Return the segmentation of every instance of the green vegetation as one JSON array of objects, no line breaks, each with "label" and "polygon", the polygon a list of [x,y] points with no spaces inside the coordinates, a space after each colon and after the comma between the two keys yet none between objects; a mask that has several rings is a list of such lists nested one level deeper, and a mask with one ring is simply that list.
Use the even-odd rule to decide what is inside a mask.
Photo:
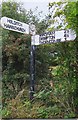
[{"label": "green vegetation", "polygon": [[[2,118],[77,118],[78,116],[78,96],[77,98],[78,88],[77,86],[78,82],[78,58],[78,37],[76,37],[76,40],[72,42],[68,42],[52,44],[41,45],[36,47],[35,60],[36,58],[36,75],[35,88],[35,92],[34,97],[32,101],[29,100],[29,96],[30,76],[30,51],[31,35],[22,34],[7,30],[2,29],[2,70],[3,74],[2,83],[2,101],[3,105],[2,112]],[[77,24],[78,14],[76,10],[77,6],[78,6],[78,2],[65,2],[67,3],[64,7],[62,12],[61,8],[59,7],[62,6],[66,3],[59,2],[57,3],[50,3],[49,5],[50,13],[51,15],[48,16],[44,19],[40,21],[38,16],[34,15],[33,11],[28,11],[24,9],[23,9],[22,5],[16,2],[8,1],[10,2],[3,2],[2,5],[2,16],[4,16],[12,18],[28,24],[33,20],[34,23],[37,29],[37,34],[39,34],[45,31],[50,24],[52,24],[54,18],[54,23],[57,16],[63,18],[63,23],[66,24],[66,28],[72,28],[76,33],[77,35]],[[52,16],[52,10],[51,12],[52,7],[56,7],[60,9],[55,12],[54,16]],[[55,29],[61,29],[62,27],[63,26],[59,26]],[[73,4],[73,8],[71,7]]]}]

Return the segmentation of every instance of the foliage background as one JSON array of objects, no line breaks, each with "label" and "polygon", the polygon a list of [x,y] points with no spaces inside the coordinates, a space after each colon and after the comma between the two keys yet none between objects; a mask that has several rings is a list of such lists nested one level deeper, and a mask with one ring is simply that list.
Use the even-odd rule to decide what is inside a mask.
[{"label": "foliage background", "polygon": [[[76,37],[76,40],[72,42],[68,42],[52,44],[48,44],[39,46],[36,47],[35,57],[36,61],[36,65],[35,67],[36,71],[35,92],[33,101],[29,101],[29,96],[30,74],[30,49],[31,35],[27,35],[14,32],[7,30],[2,29],[2,73],[3,77],[2,82],[2,89],[3,93],[2,100],[3,105],[2,114],[3,118],[74,118],[78,117],[78,100],[77,96],[78,90],[77,84],[78,86],[78,80],[77,82],[78,76],[78,37]],[[47,29],[48,30],[54,30],[61,29],[65,24],[65,29],[67,28],[71,28],[76,31],[76,36],[78,32],[77,29],[78,14],[77,11],[78,2],[70,2],[64,1],[66,2],[51,3],[49,4],[50,14],[40,21],[38,16],[34,15],[32,10],[28,11],[27,10],[23,8],[21,4],[13,1],[14,2],[7,1],[9,2],[3,2],[2,5],[2,16],[4,16],[24,22],[28,24],[32,21],[33,21],[36,26],[37,30],[37,34],[39,34],[43,32]],[[52,24],[56,22],[58,17],[62,20],[63,25],[58,24],[57,28],[53,27],[48,27]],[[52,9],[55,9],[55,13],[53,17],[52,13]],[[60,9],[63,7],[63,10]]]}]

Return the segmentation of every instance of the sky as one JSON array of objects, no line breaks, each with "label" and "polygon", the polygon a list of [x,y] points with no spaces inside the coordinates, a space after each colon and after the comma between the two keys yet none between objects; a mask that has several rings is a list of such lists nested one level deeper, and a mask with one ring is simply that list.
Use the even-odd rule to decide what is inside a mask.
[{"label": "sky", "polygon": [[[17,2],[20,2],[23,3],[23,6],[26,10],[29,10],[32,9],[34,11],[37,6],[38,8],[37,10],[38,12],[43,11],[43,14],[42,17],[43,17],[48,14],[48,4],[49,2],[58,2],[59,0],[13,0]],[[2,0],[2,1],[8,1],[8,0]],[[1,1],[1,0],[0,0]]]}]

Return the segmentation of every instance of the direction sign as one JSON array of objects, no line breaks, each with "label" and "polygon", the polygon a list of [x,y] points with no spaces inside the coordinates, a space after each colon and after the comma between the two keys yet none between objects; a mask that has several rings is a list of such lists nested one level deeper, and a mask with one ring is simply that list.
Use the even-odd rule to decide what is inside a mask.
[{"label": "direction sign", "polygon": [[29,25],[19,21],[6,17],[2,17],[1,20],[1,26],[6,29],[18,32],[22,33],[29,34]]},{"label": "direction sign", "polygon": [[[74,40],[76,38],[76,34],[70,28],[69,30],[60,30],[61,31],[47,32],[40,35],[36,35],[34,36],[34,39],[32,38],[31,44],[33,45],[47,44],[47,43],[50,44],[50,43],[57,43],[57,42],[71,41]],[[32,37],[33,37],[33,36]]]}]

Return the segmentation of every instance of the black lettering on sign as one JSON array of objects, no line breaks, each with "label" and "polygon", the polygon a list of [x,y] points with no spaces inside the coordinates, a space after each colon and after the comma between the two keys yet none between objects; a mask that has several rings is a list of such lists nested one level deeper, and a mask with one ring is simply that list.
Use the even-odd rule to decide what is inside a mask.
[{"label": "black lettering on sign", "polygon": [[8,28],[14,30],[18,30],[20,32],[21,31],[22,32],[26,32],[26,30],[24,28],[11,25],[7,24],[4,24],[4,28],[5,26],[8,30]]},{"label": "black lettering on sign", "polygon": [[65,30],[64,33],[65,41],[68,36],[69,38],[69,30]]},{"label": "black lettering on sign", "polygon": [[48,32],[41,34],[40,34],[39,38],[39,42],[40,44],[44,44],[48,43],[48,44],[57,42],[55,40],[55,31],[53,32]]},{"label": "black lettering on sign", "polygon": [[14,24],[12,25],[22,26],[22,24],[20,22],[9,19],[7,19],[7,23]]}]

